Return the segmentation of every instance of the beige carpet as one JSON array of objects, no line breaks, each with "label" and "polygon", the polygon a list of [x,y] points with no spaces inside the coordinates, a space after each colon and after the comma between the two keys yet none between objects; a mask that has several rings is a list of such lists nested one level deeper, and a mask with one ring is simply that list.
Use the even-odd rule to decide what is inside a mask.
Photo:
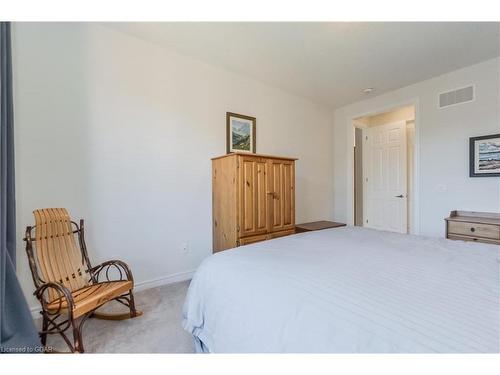
[{"label": "beige carpet", "polygon": [[[119,321],[110,321],[95,319],[90,319],[84,324],[83,333],[84,348],[86,353],[194,353],[194,347],[192,337],[181,327],[182,309],[188,286],[190,281],[184,281],[135,293],[137,307],[145,313],[138,318]],[[47,345],[51,346],[60,351],[68,351],[60,335],[48,335]],[[123,311],[124,306],[113,302],[108,305],[116,305],[111,308]],[[37,321],[38,327],[42,324]]]}]

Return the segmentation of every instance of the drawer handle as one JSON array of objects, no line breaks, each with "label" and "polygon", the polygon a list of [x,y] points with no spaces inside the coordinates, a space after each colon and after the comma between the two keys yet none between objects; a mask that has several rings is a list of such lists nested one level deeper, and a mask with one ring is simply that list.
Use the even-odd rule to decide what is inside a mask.
[{"label": "drawer handle", "polygon": [[475,232],[475,228],[473,227],[471,227],[470,230],[471,232]]}]

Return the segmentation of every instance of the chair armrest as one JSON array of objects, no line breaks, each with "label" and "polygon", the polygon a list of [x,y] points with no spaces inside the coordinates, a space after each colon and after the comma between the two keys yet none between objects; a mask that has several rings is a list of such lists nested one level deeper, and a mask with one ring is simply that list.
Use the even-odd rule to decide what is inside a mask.
[{"label": "chair armrest", "polygon": [[[34,294],[40,302],[44,311],[48,312],[47,305],[56,301],[60,301],[57,310],[52,309],[50,313],[52,315],[58,314],[61,312],[62,308],[63,299],[67,300],[68,312],[71,315],[73,310],[74,305],[74,301],[70,290],[63,285],[59,283],[52,282],[42,283],[35,291]],[[45,293],[49,291],[49,289],[53,289],[57,293],[58,297],[49,301],[49,299],[45,298]]]},{"label": "chair armrest", "polygon": [[[128,280],[133,282],[133,278],[132,273],[129,267],[125,262],[118,260],[111,260],[103,263],[95,267],[90,270],[92,274],[96,281],[99,281],[99,276],[104,272],[105,278],[106,276],[106,281],[118,281]],[[115,279],[111,280],[109,276],[109,271],[114,267],[119,273],[120,279],[116,280]]]}]

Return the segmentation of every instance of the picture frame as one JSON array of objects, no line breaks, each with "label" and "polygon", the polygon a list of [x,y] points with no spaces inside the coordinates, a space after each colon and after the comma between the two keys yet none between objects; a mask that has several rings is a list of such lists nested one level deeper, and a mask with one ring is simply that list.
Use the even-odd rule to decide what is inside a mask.
[{"label": "picture frame", "polygon": [[226,112],[226,135],[227,153],[239,152],[256,153],[256,118],[231,112]]},{"label": "picture frame", "polygon": [[476,137],[471,137],[469,141],[470,177],[500,177],[500,134],[489,135]]}]

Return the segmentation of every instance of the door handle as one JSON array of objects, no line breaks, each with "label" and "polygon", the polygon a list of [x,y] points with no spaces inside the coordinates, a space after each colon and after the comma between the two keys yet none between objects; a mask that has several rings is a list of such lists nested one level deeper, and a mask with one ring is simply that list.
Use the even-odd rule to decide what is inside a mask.
[{"label": "door handle", "polygon": [[405,197],[401,194],[397,196],[394,197],[399,198],[403,198]]}]

